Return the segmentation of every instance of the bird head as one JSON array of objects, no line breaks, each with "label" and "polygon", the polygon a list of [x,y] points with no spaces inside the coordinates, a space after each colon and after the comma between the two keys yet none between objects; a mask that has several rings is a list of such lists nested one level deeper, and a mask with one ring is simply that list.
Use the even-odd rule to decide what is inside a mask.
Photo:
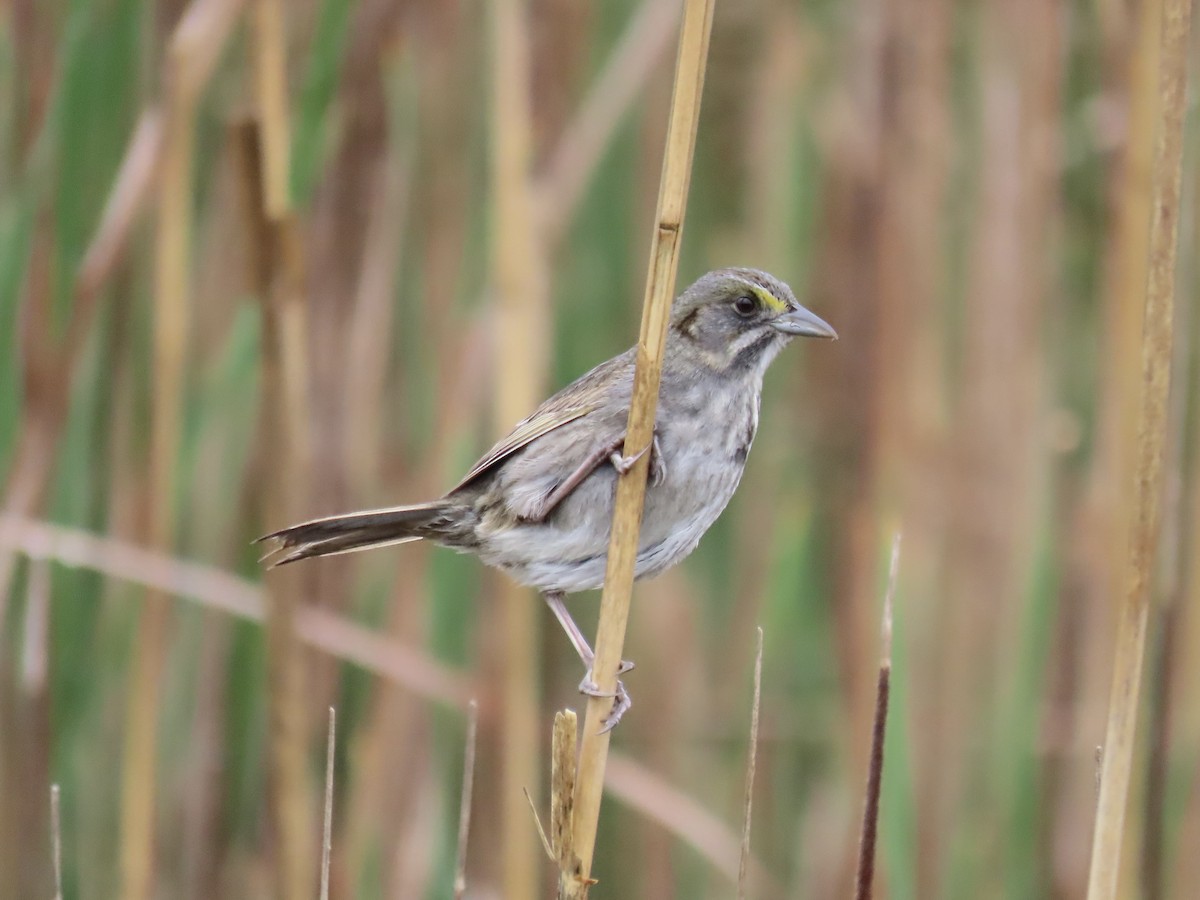
[{"label": "bird head", "polygon": [[726,268],[707,273],[685,290],[674,302],[671,313],[671,336],[686,352],[689,347],[710,367],[723,371],[761,373],[775,356],[793,337],[801,336],[837,339],[836,331],[820,318],[799,304],[789,286],[768,273],[748,268]]}]

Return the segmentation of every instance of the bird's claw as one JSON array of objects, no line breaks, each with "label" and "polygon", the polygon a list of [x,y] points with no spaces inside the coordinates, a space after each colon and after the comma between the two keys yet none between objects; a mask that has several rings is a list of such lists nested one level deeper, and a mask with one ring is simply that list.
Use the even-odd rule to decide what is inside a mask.
[{"label": "bird's claw", "polygon": [[[589,667],[578,687],[580,694],[601,699],[612,699],[614,703],[609,715],[604,719],[600,734],[606,733],[614,729],[623,716],[632,707],[632,701],[622,681],[618,678],[615,691],[604,691],[594,680],[592,671]],[[633,669],[635,665],[632,661],[622,660],[618,668],[618,675],[622,675]]]},{"label": "bird's claw", "polygon": [[[624,688],[618,680],[618,692],[610,692],[602,690],[594,679],[593,670],[589,667],[586,672],[578,687],[579,692],[587,696],[602,698],[614,698]],[[617,670],[618,677],[627,673],[635,668],[635,663],[630,660],[621,660]]]},{"label": "bird's claw", "polygon": [[609,714],[603,721],[598,733],[603,734],[610,732],[618,725],[622,717],[632,707],[632,702],[622,683],[618,681],[617,695],[614,700],[613,706]]},{"label": "bird's claw", "polygon": [[651,483],[655,486],[659,486],[666,480],[667,472],[665,461],[662,454],[657,435],[655,435],[652,442],[652,453],[650,463],[650,477]]},{"label": "bird's claw", "polygon": [[620,475],[625,475],[648,450],[652,450],[650,461],[650,480],[653,485],[658,486],[666,480],[666,468],[657,436],[656,434],[651,443],[635,454],[626,456],[615,450],[610,456],[611,463]]},{"label": "bird's claw", "polygon": [[628,473],[636,463],[650,448],[647,446],[635,454],[626,456],[615,450],[610,456],[610,461],[620,476]]}]

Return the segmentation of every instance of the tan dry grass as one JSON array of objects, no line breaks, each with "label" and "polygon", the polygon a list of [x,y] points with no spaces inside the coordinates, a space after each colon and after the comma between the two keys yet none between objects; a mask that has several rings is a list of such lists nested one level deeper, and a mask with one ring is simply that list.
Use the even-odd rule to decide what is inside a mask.
[{"label": "tan dry grass", "polygon": [[[256,274],[254,287],[262,309],[263,439],[267,464],[267,511],[272,523],[294,521],[309,513],[311,470],[306,283],[296,219],[292,211],[289,192],[291,174],[285,19],[281,0],[255,0],[252,47],[258,118],[241,129],[242,165],[249,225],[251,266]],[[308,690],[303,651],[297,632],[295,606],[304,599],[312,582],[299,572],[272,571],[267,578],[268,709],[272,788],[270,793],[272,829],[277,838],[273,854],[275,886],[279,897],[299,898],[311,893],[313,824],[308,773]]]},{"label": "tan dry grass", "polygon": [[[498,0],[491,9],[493,49],[492,166],[491,281],[496,296],[495,406],[499,427],[506,428],[526,417],[542,398],[551,329],[544,256],[536,225],[536,212],[531,180],[532,126],[529,5],[521,0]],[[540,702],[538,667],[541,612],[530,591],[505,578],[497,583],[503,640],[501,724],[501,806],[504,896],[513,898],[537,895],[538,870],[535,835],[528,825],[528,811],[522,795],[526,789],[537,794],[541,755],[538,737]]]},{"label": "tan dry grass", "polygon": [[1117,895],[1136,734],[1147,624],[1156,567],[1171,368],[1175,282],[1191,8],[1189,0],[1164,0],[1160,41],[1159,108],[1153,172],[1153,199],[1148,256],[1149,261],[1142,346],[1142,396],[1137,440],[1134,503],[1126,565],[1126,586],[1118,612],[1111,692],[1088,889],[1089,900],[1107,900]]}]

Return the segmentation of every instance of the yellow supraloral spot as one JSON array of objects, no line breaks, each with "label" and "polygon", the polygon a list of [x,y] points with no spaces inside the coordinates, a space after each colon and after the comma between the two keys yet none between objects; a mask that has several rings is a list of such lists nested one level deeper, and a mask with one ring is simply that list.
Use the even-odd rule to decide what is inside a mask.
[{"label": "yellow supraloral spot", "polygon": [[788,308],[787,304],[778,298],[768,290],[759,286],[755,285],[752,288],[759,299],[764,306],[771,311],[777,314],[781,314],[787,312]]}]

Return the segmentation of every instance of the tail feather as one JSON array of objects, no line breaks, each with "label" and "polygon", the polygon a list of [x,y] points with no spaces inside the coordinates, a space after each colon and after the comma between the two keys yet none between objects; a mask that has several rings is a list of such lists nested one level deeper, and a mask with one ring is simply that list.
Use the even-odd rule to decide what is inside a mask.
[{"label": "tail feather", "polygon": [[336,555],[419,540],[430,533],[430,526],[448,512],[448,504],[440,500],[429,503],[359,512],[316,519],[288,527],[259,538],[256,542],[273,542],[274,546],[260,559],[271,567],[315,557]]}]

